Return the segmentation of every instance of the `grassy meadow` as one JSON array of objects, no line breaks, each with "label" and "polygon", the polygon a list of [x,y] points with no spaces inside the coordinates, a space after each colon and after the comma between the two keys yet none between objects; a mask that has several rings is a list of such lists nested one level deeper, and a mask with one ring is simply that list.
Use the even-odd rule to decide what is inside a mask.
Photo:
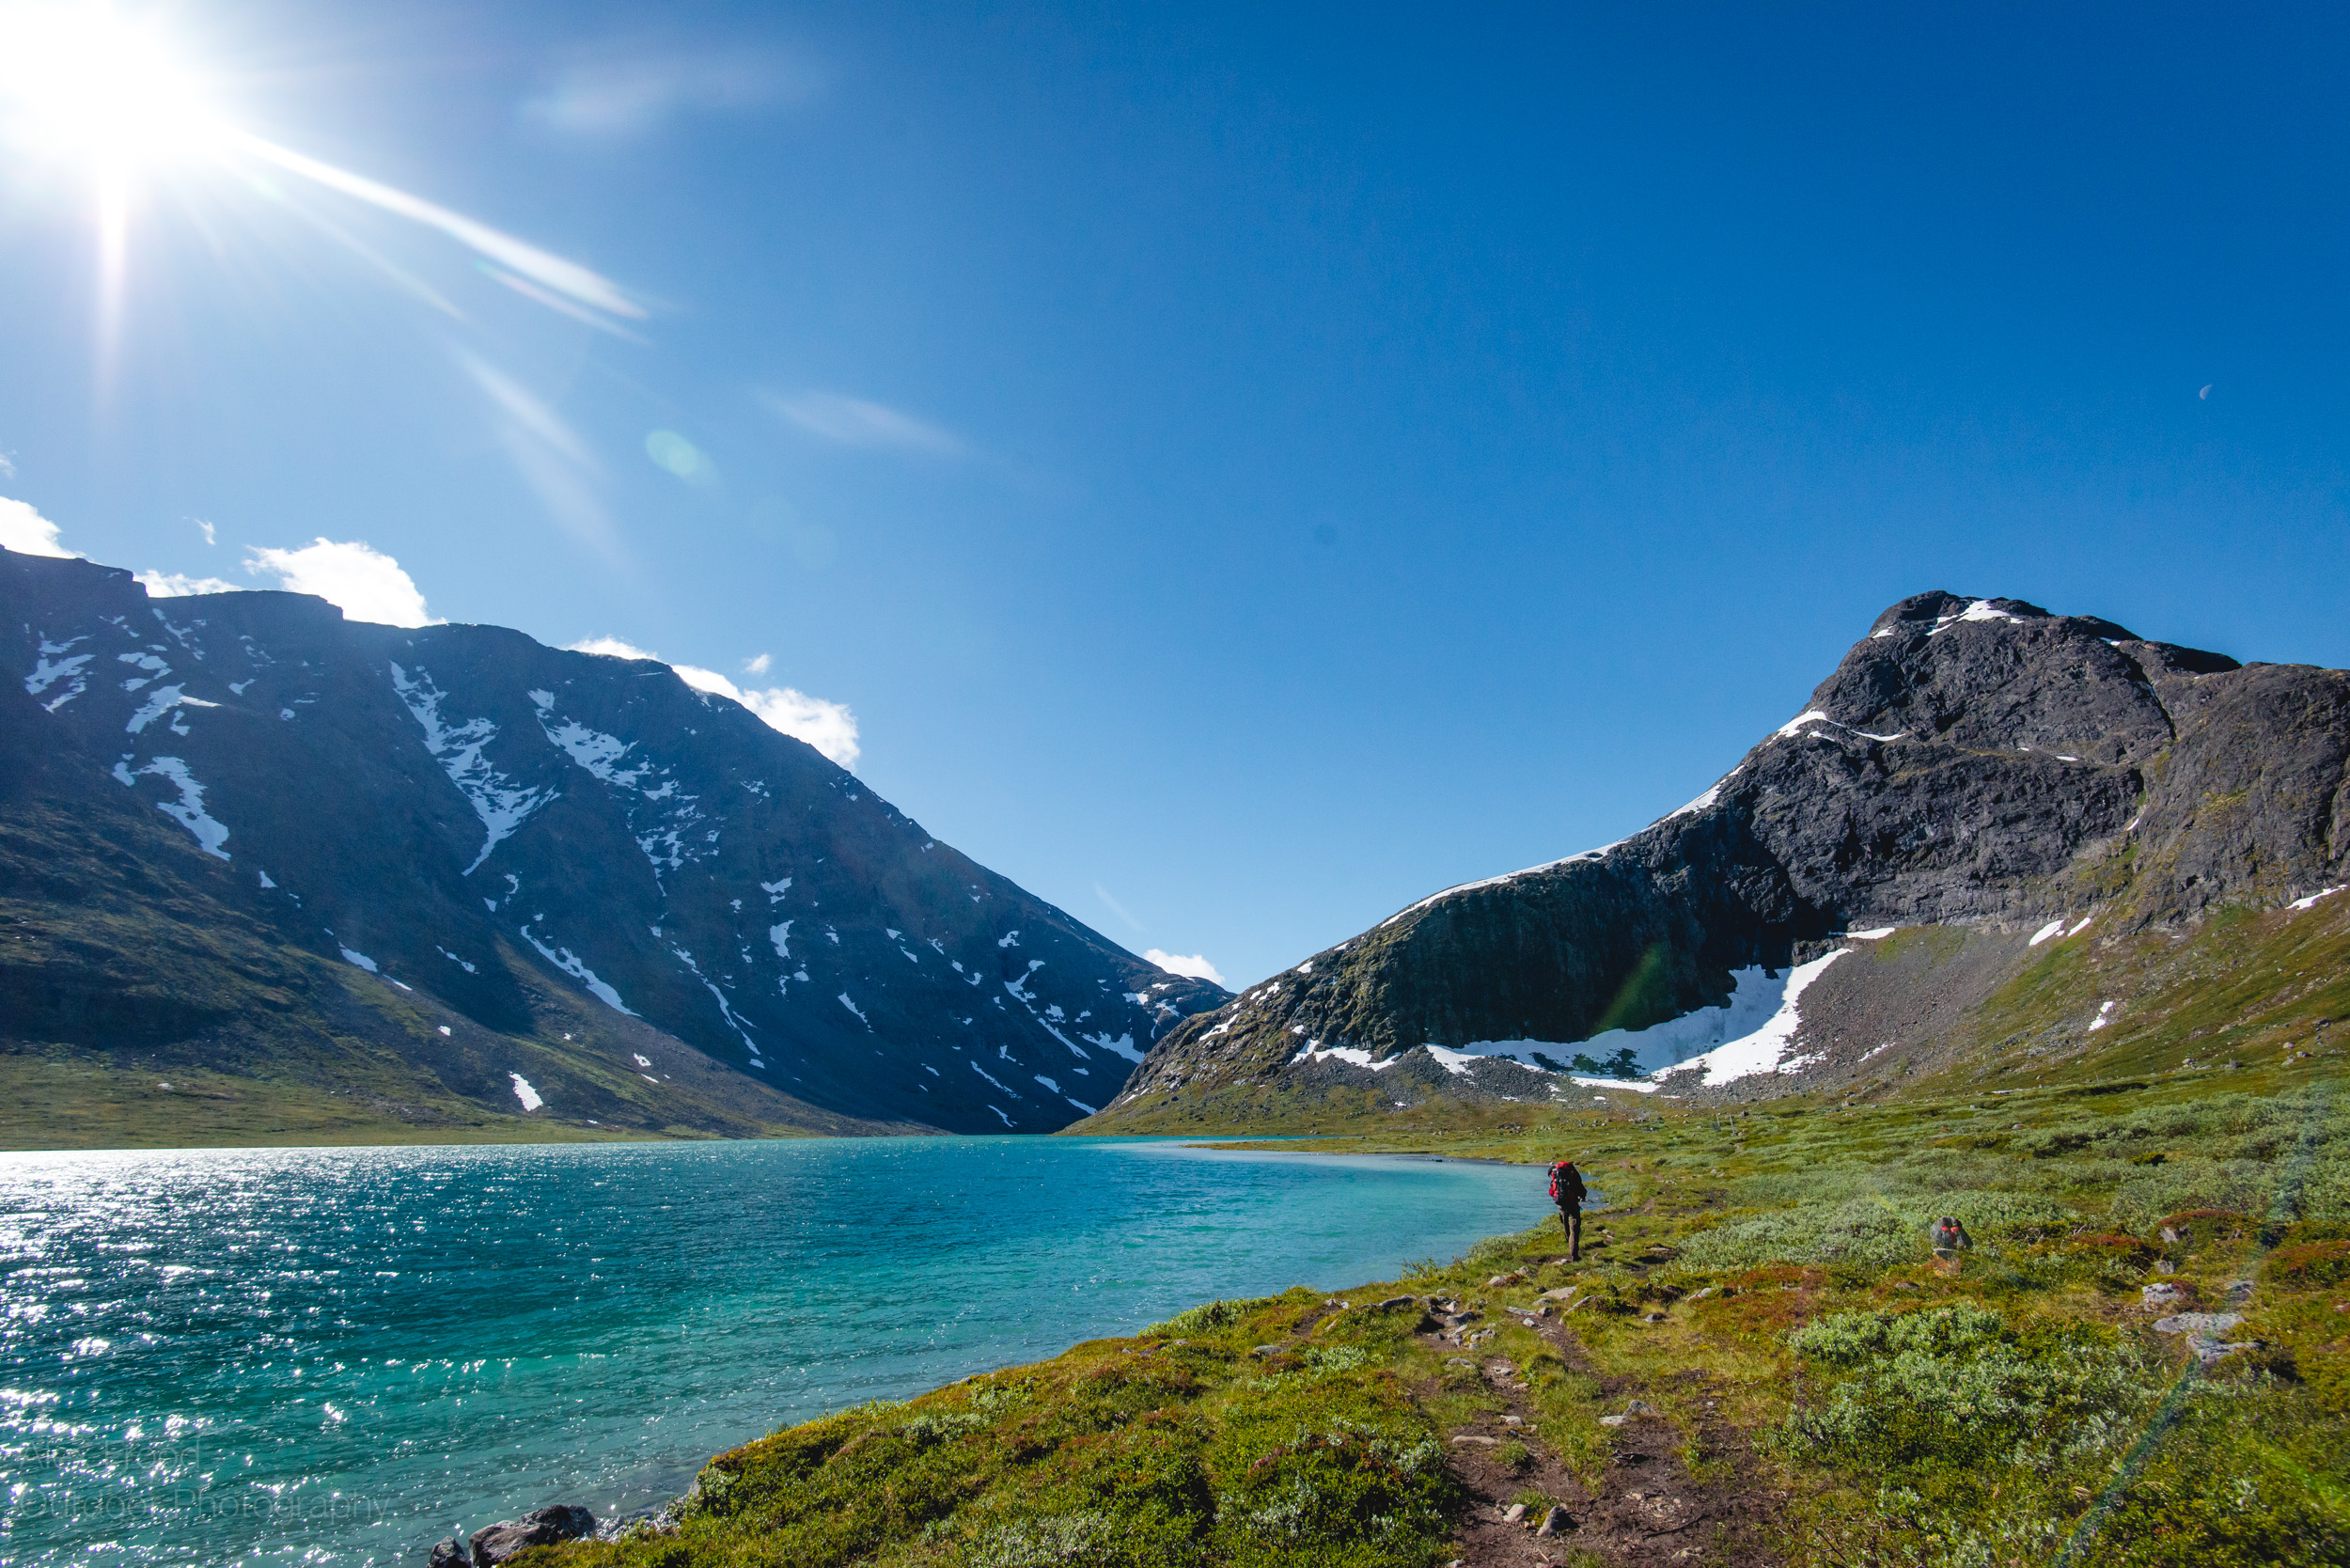
[{"label": "grassy meadow", "polygon": [[[790,1429],[713,1459],[687,1497],[619,1541],[540,1549],[528,1561],[582,1565],[1096,1565],[1776,1562],[1794,1564],[2318,1564],[2350,1558],[2350,1108],[2327,1062],[2241,1073],[2186,1073],[1856,1105],[1789,1099],[1737,1110],[1646,1104],[1426,1136],[1329,1139],[1327,1149],[1408,1148],[1468,1158],[1580,1157],[1605,1207],[1588,1215],[1585,1260],[1567,1262],[1556,1219],[1388,1282],[1311,1281],[1275,1298],[1207,1305],[1138,1335]],[[2241,1313],[2243,1324],[2205,1337],[2209,1363],[2154,1323],[2185,1310]],[[1945,1214],[1962,1220],[1974,1245],[1947,1262],[1930,1252],[1927,1227]]]}]

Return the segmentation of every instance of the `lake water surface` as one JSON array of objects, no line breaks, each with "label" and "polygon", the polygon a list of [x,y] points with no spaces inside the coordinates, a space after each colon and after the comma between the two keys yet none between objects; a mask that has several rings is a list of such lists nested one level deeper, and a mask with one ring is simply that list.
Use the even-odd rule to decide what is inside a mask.
[{"label": "lake water surface", "polygon": [[710,1454],[782,1426],[869,1399],[904,1397],[975,1372],[1050,1356],[1083,1339],[1132,1331],[1205,1298],[1377,1280],[1548,1214],[1540,1170],[1466,1163],[1203,1152],[1170,1142],[998,1137],[455,1149],[288,1150],[0,1155],[0,1563],[413,1563],[433,1541],[555,1500],[587,1502],[601,1517],[674,1497]]}]

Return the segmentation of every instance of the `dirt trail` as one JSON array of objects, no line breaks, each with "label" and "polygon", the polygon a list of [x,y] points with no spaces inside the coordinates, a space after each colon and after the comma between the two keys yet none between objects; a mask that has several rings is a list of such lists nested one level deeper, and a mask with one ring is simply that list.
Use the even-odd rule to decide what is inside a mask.
[{"label": "dirt trail", "polygon": [[[1696,1449],[1698,1462],[1721,1479],[1700,1482],[1682,1464],[1682,1432],[1661,1415],[1635,1414],[1616,1430],[1603,1483],[1595,1497],[1532,1435],[1537,1413],[1512,1362],[1486,1347],[1480,1352],[1457,1350],[1432,1323],[1419,1337],[1434,1349],[1474,1360],[1485,1386],[1506,1407],[1445,1434],[1454,1470],[1477,1498],[1455,1533],[1455,1561],[1466,1568],[1528,1568],[1582,1558],[1624,1564],[1700,1563],[1762,1568],[1778,1561],[1762,1544],[1765,1526],[1776,1504],[1743,1432],[1714,1413],[1710,1382],[1703,1373],[1683,1373],[1676,1390],[1700,1414]],[[1634,1378],[1599,1372],[1563,1318],[1517,1316],[1573,1369],[1601,1385],[1608,1412],[1622,1413],[1641,1392]],[[1565,1506],[1553,1536],[1536,1534],[1542,1513],[1530,1509],[1521,1522],[1507,1522],[1504,1513],[1519,1493],[1541,1492]],[[1515,1439],[1532,1455],[1526,1467],[1512,1473],[1500,1461],[1502,1447]]]}]

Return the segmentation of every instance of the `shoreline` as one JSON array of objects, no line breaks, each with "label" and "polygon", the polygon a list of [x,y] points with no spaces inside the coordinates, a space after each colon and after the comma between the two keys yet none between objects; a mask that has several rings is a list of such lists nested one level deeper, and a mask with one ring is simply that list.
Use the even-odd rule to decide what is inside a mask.
[{"label": "shoreline", "polygon": [[[1315,1498],[1313,1530],[1284,1550],[1373,1562],[1652,1560],[1658,1529],[1713,1560],[1828,1568],[1890,1550],[1979,1539],[1992,1518],[2044,1560],[2081,1528],[2100,1531],[2098,1560],[2135,1564],[2159,1545],[2225,1568],[2318,1560],[2350,1544],[2337,1501],[2350,1439],[2350,1400],[2325,1393],[2334,1288],[2305,1261],[2349,1256],[2350,1201],[2338,1175],[2321,1192],[2294,1185],[2313,1163],[2245,1157],[2274,1143],[2350,1151],[2350,1120],[2314,1082],[2248,1096],[2172,1082],[2008,1098],[1991,1140],[1969,1096],[1834,1111],[1797,1105],[1686,1111],[1572,1132],[1578,1162],[1617,1201],[1590,1211],[1583,1262],[1563,1260],[1554,1219],[1352,1288],[1200,1304],[1161,1324],[937,1387],[900,1403],[845,1408],[713,1456],[696,1484],[626,1540],[562,1546],[548,1560],[579,1568],[689,1567],[742,1560],[889,1567],[1007,1560],[1099,1519],[1100,1540],[1199,1539],[1213,1562],[1255,1563],[1286,1499]],[[1191,1148],[1528,1165],[1558,1141],[1546,1133],[1525,1150],[1473,1137],[1342,1151],[1191,1137]],[[2008,1402],[1955,1422],[1900,1381],[1903,1356],[1925,1356],[1935,1380],[1964,1379],[1975,1364],[2015,1365]],[[2139,1499],[2088,1519],[2086,1506],[2141,1432]],[[1830,1413],[1881,1409],[1911,1447],[1838,1437]],[[2228,1391],[2147,1427],[2180,1377],[2222,1381]],[[1286,1433],[1356,1433],[1387,1459],[1366,1467],[1346,1442],[1295,1445]],[[1956,1211],[1971,1234],[1967,1251],[1932,1252],[1935,1215]],[[2172,1151],[2152,1165],[2093,1152],[2107,1139]],[[2266,1433],[2305,1479],[2270,1467],[2241,1437]],[[1915,1351],[1898,1337],[1920,1314],[1943,1327]],[[2076,1411],[2060,1369],[2095,1366]],[[2065,1439],[2044,1464],[2018,1421]],[[1914,1450],[1943,1490],[1919,1492],[1904,1454]],[[2259,1474],[2259,1503],[2215,1512]],[[2303,1356],[2299,1381],[2270,1371]]]}]

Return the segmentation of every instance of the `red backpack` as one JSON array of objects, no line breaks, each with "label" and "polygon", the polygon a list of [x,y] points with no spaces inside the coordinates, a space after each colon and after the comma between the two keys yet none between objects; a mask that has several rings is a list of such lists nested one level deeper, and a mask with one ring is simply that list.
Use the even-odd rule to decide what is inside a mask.
[{"label": "red backpack", "polygon": [[1562,1206],[1570,1202],[1580,1202],[1586,1190],[1571,1161],[1562,1160],[1550,1167],[1550,1195],[1554,1202]]}]

